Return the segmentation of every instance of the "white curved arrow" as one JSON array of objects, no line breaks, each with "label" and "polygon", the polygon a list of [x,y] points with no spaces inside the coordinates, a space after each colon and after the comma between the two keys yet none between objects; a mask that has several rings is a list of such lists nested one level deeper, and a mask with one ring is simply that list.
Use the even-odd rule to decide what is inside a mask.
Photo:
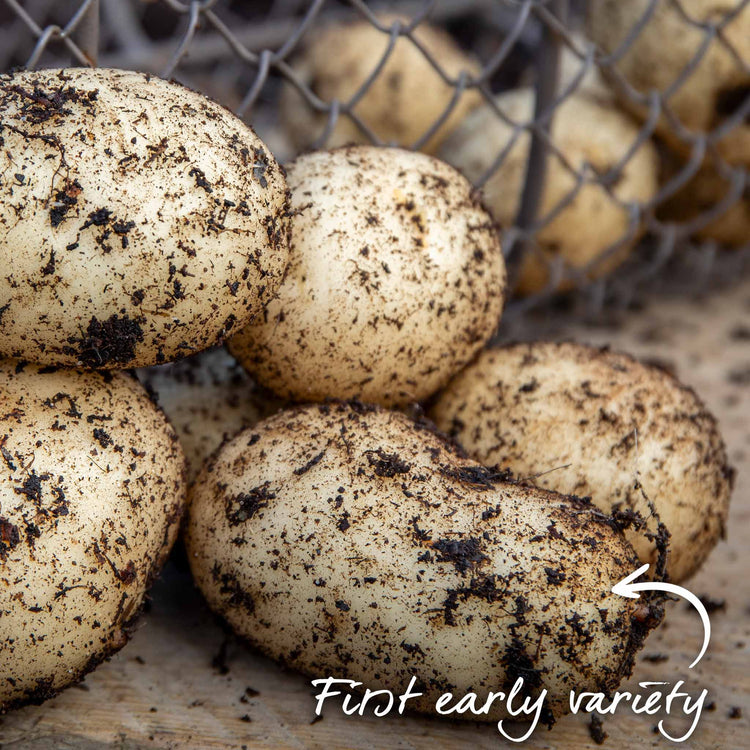
[{"label": "white curved arrow", "polygon": [[697,610],[701,618],[704,629],[704,638],[702,648],[699,654],[690,666],[691,669],[697,664],[703,656],[710,642],[711,629],[709,617],[706,608],[697,596],[688,590],[678,585],[657,581],[646,581],[638,583],[633,582],[650,568],[649,564],[645,564],[631,574],[614,585],[611,591],[616,594],[636,599],[640,596],[638,592],[642,591],[659,590],[678,595],[689,601]]}]

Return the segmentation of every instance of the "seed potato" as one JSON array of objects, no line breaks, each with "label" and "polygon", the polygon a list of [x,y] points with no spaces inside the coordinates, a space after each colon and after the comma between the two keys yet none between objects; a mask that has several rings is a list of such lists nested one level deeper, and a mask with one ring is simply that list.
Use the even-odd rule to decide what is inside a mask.
[{"label": "seed potato", "polygon": [[0,363],[0,672],[0,713],[28,703],[40,703],[78,680],[126,643],[147,591],[165,559],[176,536],[184,504],[184,458],[174,431],[139,383],[130,375],[53,369],[3,359]]},{"label": "seed potato", "polygon": [[133,71],[75,69],[0,74],[0,267],[0,354],[45,364],[92,368],[124,368],[149,365],[179,358],[215,344],[250,320],[273,294],[282,277],[288,257],[286,184],[279,166],[252,131],[219,105],[181,86]]},{"label": "seed potato", "polygon": [[[414,674],[426,694],[409,705],[429,713],[442,691],[461,694],[508,688],[522,675],[528,692],[536,696],[543,686],[551,692],[548,707],[555,717],[566,711],[569,688],[612,691],[632,669],[634,656],[648,628],[660,615],[639,609],[644,603],[611,594],[612,585],[637,567],[637,557],[620,532],[588,502],[517,484],[506,483],[459,452],[427,427],[397,413],[357,404],[310,405],[275,415],[227,442],[200,474],[191,492],[186,541],[193,576],[210,604],[241,635],[267,655],[315,677],[337,676],[359,680],[368,688],[403,689]],[[487,719],[503,716],[498,704]]]},{"label": "seed potato", "polygon": [[[646,142],[629,159],[611,188],[614,198],[601,186],[592,182],[583,185],[572,200],[535,235],[536,247],[525,253],[519,272],[517,291],[523,295],[541,291],[551,282],[549,263],[559,255],[569,268],[581,270],[601,257],[586,273],[593,278],[607,274],[627,257],[638,236],[605,255],[605,251],[627,235],[630,223],[629,211],[619,203],[644,202],[653,197],[658,187],[658,158],[653,144]],[[585,94],[572,94],[556,109],[551,135],[556,148],[575,170],[587,169],[590,181],[607,173],[619,164],[637,138],[639,129],[629,116],[617,110],[609,101]],[[459,169],[473,182],[477,182],[511,141],[513,130],[488,104],[474,111],[446,141],[440,151],[441,157]],[[523,131],[483,187],[485,199],[496,220],[504,227],[512,225],[518,215],[531,139],[529,131]],[[576,179],[558,156],[550,153],[539,212],[541,218],[553,211],[576,187]],[[534,92],[529,87],[502,93],[495,102],[513,122],[526,123],[534,118]],[[568,288],[571,282],[563,280],[560,288]]]},{"label": "seed potato", "polygon": [[385,405],[400,405],[430,396],[474,356],[496,329],[503,305],[505,269],[497,233],[489,215],[478,202],[471,185],[452,168],[433,157],[394,148],[357,146],[303,155],[287,167],[293,210],[290,265],[276,299],[270,302],[262,315],[230,339],[229,349],[261,384],[287,399],[307,401],[354,397]]},{"label": "seed potato", "polygon": [[[435,404],[431,414],[440,428],[452,433],[472,457],[487,465],[505,466],[518,476],[529,477],[542,488],[589,497],[603,512],[634,510],[648,521],[647,531],[658,532],[647,497],[670,533],[668,571],[673,581],[682,581],[695,572],[724,533],[733,473],[715,420],[693,391],[659,368],[644,365],[626,355],[577,344],[536,342],[531,344],[518,344],[486,351],[448,386]],[[656,563],[656,545],[640,530],[626,532],[642,562]]]},{"label": "seed potato", "polygon": [[[750,93],[750,4],[741,9],[742,0],[681,0],[680,6],[667,0],[655,3],[653,13],[616,64],[616,70],[636,91],[645,96],[653,90],[669,94],[667,105],[683,126],[696,133],[713,130],[739,109]],[[590,37],[607,55],[615,53],[649,8],[650,0],[599,0],[588,4],[587,26]],[[750,164],[750,124],[746,119],[720,139],[717,145],[724,158],[736,164]],[[700,24],[721,24],[721,34],[714,37],[703,55],[683,82],[672,92],[671,87],[694,62],[706,38],[706,31]],[[665,116],[661,118],[658,131],[676,150],[689,151],[689,145],[678,137],[674,127]],[[621,94],[621,103],[645,118],[649,107],[639,105],[623,92],[622,87],[614,86]]]},{"label": "seed potato", "polygon": [[250,427],[279,408],[279,403],[269,394],[263,393],[226,349],[219,347],[174,363],[144,369],[138,372],[139,378],[151,391],[176,431],[186,456],[188,469],[188,481],[192,482],[206,459],[228,438],[245,428]]},{"label": "seed potato", "polygon": [[[352,110],[376,136],[387,144],[411,146],[441,117],[452,101],[456,89],[444,81],[419,48],[408,38],[400,36],[376,78]],[[317,33],[295,63],[295,73],[322,101],[347,103],[376,70],[390,43],[390,35],[377,29],[368,19],[333,25]],[[314,110],[292,84],[287,83],[282,90],[280,116],[282,124],[297,149],[307,149],[323,134],[329,115]],[[462,51],[444,30],[423,22],[412,33],[422,47],[426,49],[449,78],[456,78],[464,71],[471,75],[479,74],[479,66],[475,60]],[[422,149],[432,154],[442,141],[482,99],[477,90],[467,90],[458,99],[444,122]],[[371,139],[347,115],[340,115],[325,145],[335,147],[354,143],[369,144]],[[407,17],[386,14],[378,18],[381,24],[389,26],[398,20],[404,28],[411,22]]]}]

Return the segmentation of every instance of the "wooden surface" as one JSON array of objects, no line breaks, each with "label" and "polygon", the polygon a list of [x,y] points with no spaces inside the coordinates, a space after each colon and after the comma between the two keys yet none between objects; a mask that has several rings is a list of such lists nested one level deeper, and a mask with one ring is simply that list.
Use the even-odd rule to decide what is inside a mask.
[{"label": "wooden surface", "polygon": [[[326,710],[323,719],[315,723],[312,690],[304,676],[286,672],[225,635],[194,589],[188,574],[172,561],[153,591],[152,606],[129,645],[79,685],[40,707],[28,707],[0,718],[0,743],[3,748],[240,748],[447,748],[512,746],[503,742],[493,725],[451,722],[412,716],[385,719],[344,717],[338,710]],[[750,748],[750,501],[750,473],[747,466],[750,440],[750,281],[703,301],[677,300],[654,302],[638,313],[629,313],[620,326],[591,328],[539,321],[533,333],[610,345],[673,366],[682,379],[696,388],[720,421],[738,477],[726,540],[714,551],[705,568],[686,585],[694,592],[726,603],[711,615],[713,636],[707,655],[693,671],[687,668],[701,646],[702,630],[698,616],[681,601],[669,603],[665,624],[649,637],[629,686],[643,680],[686,681],[686,688],[695,695],[706,687],[715,710],[704,713],[697,731],[681,748]],[[646,748],[672,745],[652,730],[659,717],[636,716],[626,712],[605,720],[606,748]],[[523,747],[564,749],[595,748],[588,731],[588,717],[567,716],[550,731],[541,728]],[[676,733],[680,724],[667,718],[667,727]],[[740,718],[729,718],[734,706],[742,711]],[[643,660],[660,654],[661,661]],[[225,643],[225,658],[218,657]]]}]

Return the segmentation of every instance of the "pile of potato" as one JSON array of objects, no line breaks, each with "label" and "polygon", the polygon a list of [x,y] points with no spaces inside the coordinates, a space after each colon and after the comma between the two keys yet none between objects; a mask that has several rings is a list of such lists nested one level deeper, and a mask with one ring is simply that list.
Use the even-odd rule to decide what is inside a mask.
[{"label": "pile of potato", "polygon": [[174,429],[132,373],[114,371],[164,362],[210,347],[249,322],[275,294],[288,263],[289,197],[282,170],[260,140],[220,106],[189,90],[136,72],[73,69],[0,76],[0,259],[0,405],[0,709],[41,701],[80,678],[126,642],[149,588],[177,536],[186,498],[186,459]]},{"label": "pile of potato", "polygon": [[[624,356],[576,345],[535,344],[484,350],[500,322],[507,276],[495,222],[466,177],[436,157],[395,148],[356,145],[305,154],[282,169],[253,131],[212,102],[183,87],[135,72],[74,69],[0,75],[0,259],[0,405],[0,711],[46,699],[84,675],[126,642],[148,587],[170,551],[185,506],[184,536],[193,575],[211,607],[259,650],[310,675],[351,677],[370,687],[393,687],[416,675],[424,693],[417,708],[430,713],[440,692],[503,690],[524,674],[528,696],[547,689],[550,720],[566,711],[568,689],[613,691],[633,669],[635,653],[662,615],[660,600],[615,596],[611,587],[647,560],[677,581],[695,571],[723,532],[732,480],[718,428],[695,394],[671,377]],[[162,395],[172,426],[128,367]],[[215,349],[183,363],[152,368],[226,341],[230,353]],[[437,427],[407,408],[429,399]]]}]

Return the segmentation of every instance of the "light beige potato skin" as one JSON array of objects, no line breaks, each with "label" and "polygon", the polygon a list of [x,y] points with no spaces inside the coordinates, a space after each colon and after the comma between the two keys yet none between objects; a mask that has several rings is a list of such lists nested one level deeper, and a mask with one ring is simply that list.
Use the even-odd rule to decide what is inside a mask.
[{"label": "light beige potato skin", "polygon": [[40,371],[36,366],[3,359],[0,363],[0,671],[0,713],[27,703],[40,703],[78,680],[126,643],[145,596],[174,542],[184,506],[184,457],[173,429],[139,383],[130,375],[64,370]]},{"label": "light beige potato skin", "polygon": [[[716,422],[694,392],[660,369],[644,365],[626,355],[577,344],[536,342],[487,350],[449,385],[434,404],[431,414],[440,428],[451,432],[472,457],[487,465],[499,465],[547,489],[589,497],[604,512],[633,509],[649,520],[648,529],[655,533],[658,525],[635,481],[636,476],[670,534],[668,569],[672,581],[682,581],[695,572],[724,533],[733,476]],[[640,530],[625,532],[643,562],[656,563],[656,548]]]},{"label": "light beige potato skin", "polygon": [[0,268],[0,354],[47,364],[93,368],[128,368],[180,358],[213,345],[249,321],[275,293],[288,259],[286,183],[280,168],[252,131],[221,106],[181,86],[136,72],[76,68],[0,75]]},{"label": "light beige potato skin", "polygon": [[188,482],[192,482],[206,460],[225,440],[245,428],[250,427],[280,408],[280,403],[270,394],[264,393],[230,354],[222,346],[176,362],[144,369],[138,372],[139,380],[149,389],[175,429],[186,456],[188,471]]},{"label": "light beige potato skin", "polygon": [[[627,234],[630,215],[598,184],[586,184],[556,217],[536,233],[536,251],[529,250],[522,260],[516,290],[521,294],[537,293],[550,283],[549,262],[556,256],[562,256],[566,265],[578,270],[603,255],[608,248]],[[581,170],[586,162],[601,176],[617,165],[637,138],[638,128],[629,116],[616,109],[608,101],[584,93],[571,95],[557,108],[552,127],[552,141],[574,169]],[[477,182],[511,140],[513,131],[488,104],[471,113],[443,145],[439,156],[463,172],[473,182]],[[531,139],[525,130],[513,144],[505,159],[483,186],[484,199],[501,227],[513,225],[519,210]],[[622,171],[622,177],[612,188],[614,195],[622,202],[644,202],[653,197],[658,187],[658,159],[654,145],[648,142],[639,148]],[[539,212],[540,218],[552,211],[576,186],[576,179],[556,155],[550,153]],[[495,102],[513,122],[528,123],[534,114],[534,91],[528,87],[502,93]],[[593,278],[607,274],[626,258],[636,238],[591,267],[587,274]],[[563,280],[561,287],[568,288],[572,282]]]},{"label": "light beige potato skin", "polygon": [[[707,132],[718,126],[750,93],[750,5],[745,5],[721,31],[740,58],[742,63],[716,37],[710,44],[704,56],[684,82],[669,98],[669,107],[685,127],[694,132]],[[644,95],[653,90],[666,91],[695,57],[705,39],[705,32],[686,21],[671,1],[659,0],[653,14],[628,50],[617,62],[617,71],[638,91]],[[588,3],[587,27],[590,37],[607,55],[616,51],[633,27],[646,14],[650,0],[598,0]],[[700,23],[719,23],[740,6],[742,0],[681,0],[681,4],[688,16]],[[746,120],[724,136],[717,145],[724,158],[733,163],[750,165],[750,124]],[[667,119],[662,117],[658,131],[673,147],[685,152],[686,144],[676,136]],[[621,103],[644,117],[647,109],[641,109],[623,94],[620,98]]]},{"label": "light beige potato skin", "polygon": [[478,201],[471,185],[451,167],[432,157],[399,149],[361,146],[307,154],[286,166],[292,197],[291,259],[278,295],[252,323],[230,339],[229,349],[259,382],[282,397],[298,401],[355,398],[384,405],[400,405],[425,398],[437,390],[475,355],[496,329],[502,309],[505,283],[505,268],[497,234],[491,218]]},{"label": "light beige potato skin", "polygon": [[[191,492],[185,541],[194,578],[210,604],[242,636],[271,657],[315,677],[350,677],[370,688],[404,689],[415,674],[426,695],[409,703],[411,708],[432,713],[438,695],[507,689],[521,672],[532,695],[545,686],[550,692],[549,707],[556,717],[567,710],[569,688],[613,690],[629,672],[651,615],[658,622],[658,612],[639,611],[639,603],[611,594],[611,586],[637,567],[637,558],[623,537],[588,502],[500,481],[423,424],[399,414],[357,404],[311,405],[280,413],[227,442],[201,473]],[[485,718],[496,719],[504,714],[498,708]]]},{"label": "light beige potato skin", "polygon": [[[411,147],[437,121],[451,102],[455,89],[447,84],[410,39],[401,36],[397,41],[387,61],[375,80],[355,106],[354,112],[384,143]],[[376,68],[388,48],[390,36],[380,31],[366,19],[350,23],[333,25],[316,33],[295,63],[295,71],[320,99],[329,102],[335,99],[346,104]],[[292,84],[286,83],[282,91],[280,114],[282,124],[297,149],[304,149],[312,145],[324,131],[328,120],[327,114],[315,112]],[[478,63],[459,48],[445,31],[423,22],[413,32],[416,39],[431,54],[448,77],[457,78],[464,71],[474,77],[480,72]],[[467,90],[460,97],[443,124],[421,149],[432,154],[442,141],[482,99],[477,90]],[[369,144],[371,139],[346,115],[341,115],[325,145],[330,148],[354,143]],[[404,27],[410,22],[406,17],[386,14],[380,17],[380,23],[391,25],[398,19]]]}]

